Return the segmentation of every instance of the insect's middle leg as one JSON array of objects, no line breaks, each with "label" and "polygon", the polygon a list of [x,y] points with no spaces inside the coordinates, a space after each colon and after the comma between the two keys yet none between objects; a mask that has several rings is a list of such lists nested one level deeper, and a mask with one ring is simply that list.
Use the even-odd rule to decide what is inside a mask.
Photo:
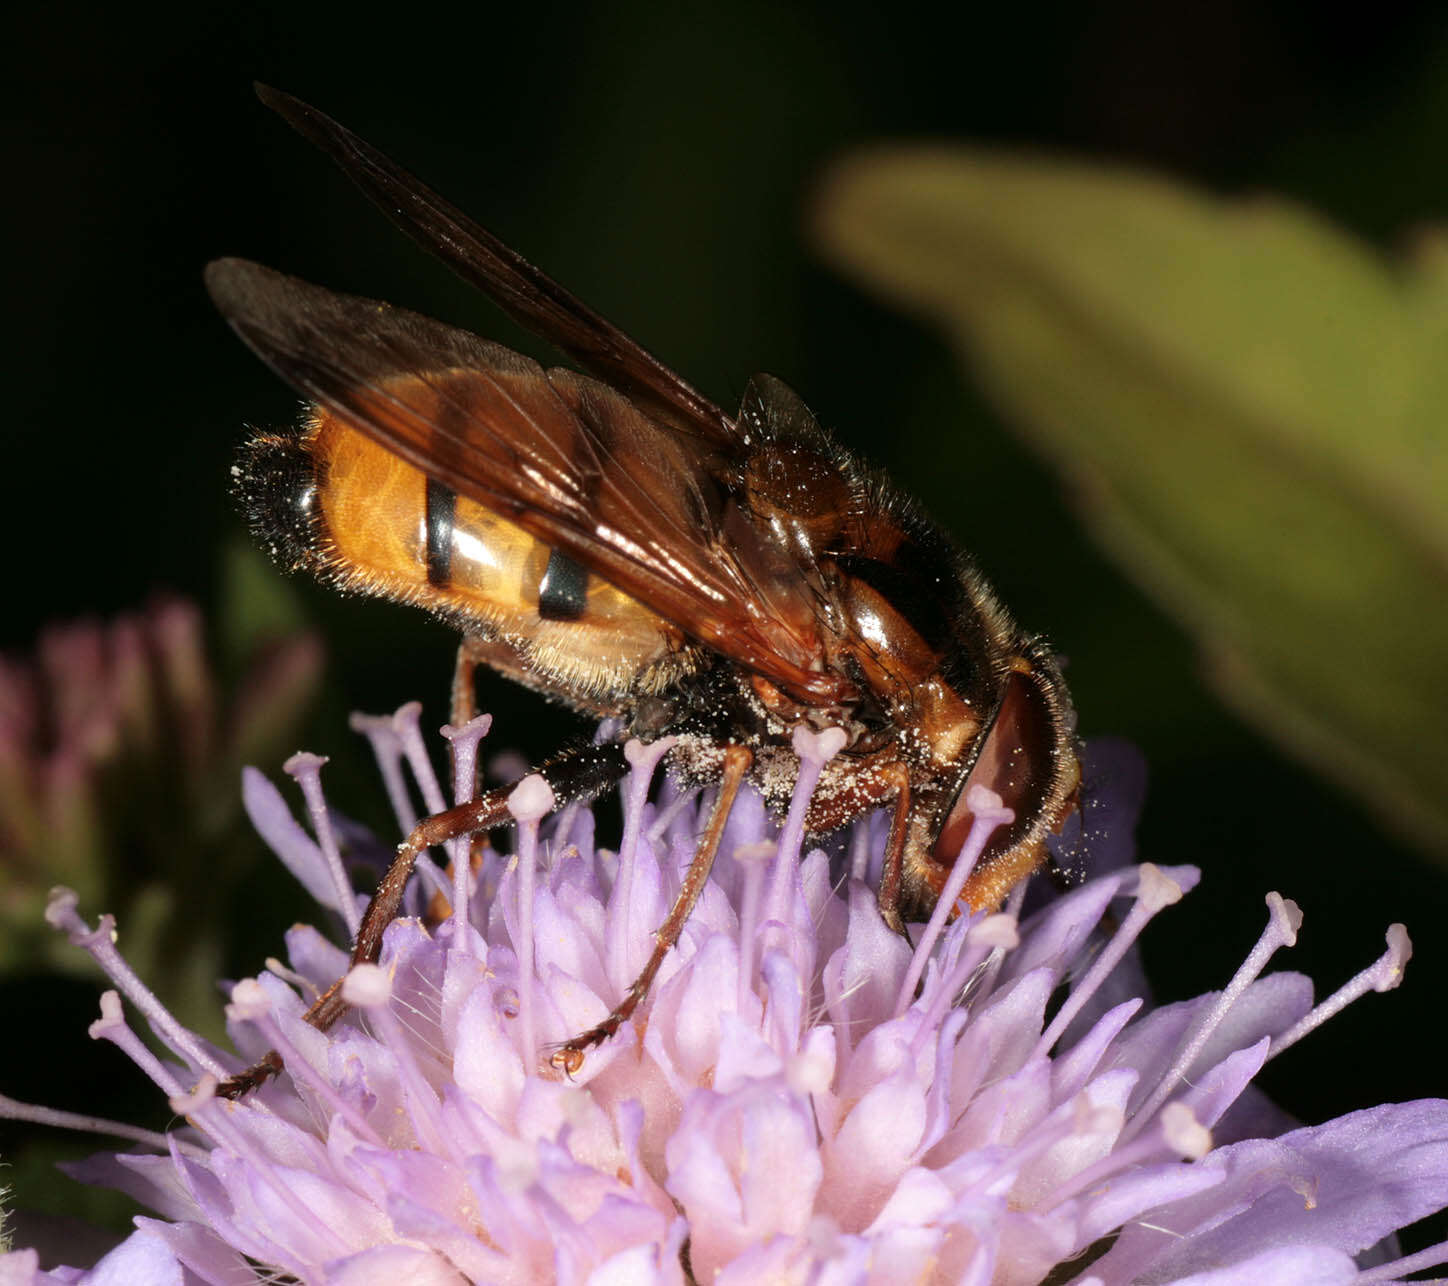
[{"label": "insect's middle leg", "polygon": [[[397,914],[407,882],[419,855],[426,849],[509,821],[508,801],[513,785],[488,792],[478,799],[421,820],[400,847],[364,913],[352,951],[351,965],[377,962],[384,932]],[[591,802],[616,784],[629,768],[621,745],[611,743],[568,750],[538,768],[560,802]],[[239,1098],[282,1070],[282,1060],[274,1050],[255,1065],[218,1086],[219,1097]],[[341,995],[343,979],[338,980],[322,993],[304,1015],[305,1021],[320,1030],[328,1030],[350,1008]]]},{"label": "insect's middle leg", "polygon": [[[480,641],[464,635],[457,649],[450,692],[450,726],[461,729],[478,715],[475,677],[478,666],[487,662]],[[458,754],[456,744],[450,741],[448,752],[449,757],[451,789],[460,791],[458,797],[471,800],[476,796],[481,764],[475,766],[471,781],[458,785]],[[427,917],[430,924],[442,923],[451,913],[450,899],[440,890],[435,890],[428,904]],[[468,860],[473,873],[480,868],[487,831],[473,832],[468,848]],[[452,866],[449,862],[448,875],[453,876]]]},{"label": "insect's middle leg", "polygon": [[486,660],[480,644],[466,635],[460,642],[455,658],[454,671],[450,693],[450,722],[455,727],[461,727],[476,716],[477,710],[475,675],[478,665]]}]

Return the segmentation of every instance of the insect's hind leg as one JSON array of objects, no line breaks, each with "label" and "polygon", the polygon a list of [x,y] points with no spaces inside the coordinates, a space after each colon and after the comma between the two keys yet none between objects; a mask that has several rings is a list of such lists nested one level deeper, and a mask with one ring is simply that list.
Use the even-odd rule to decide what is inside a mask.
[{"label": "insect's hind leg", "polygon": [[[407,882],[422,850],[509,821],[508,800],[512,785],[487,792],[477,800],[431,816],[420,822],[399,848],[363,915],[352,952],[351,965],[377,962],[385,930],[397,914]],[[621,745],[610,743],[565,750],[538,769],[560,803],[592,801],[615,785],[629,769]],[[283,1069],[282,1059],[273,1050],[255,1065],[221,1083],[217,1095],[231,1099],[241,1097]],[[306,1021],[320,1030],[328,1030],[350,1008],[341,996],[342,978],[325,990],[304,1015]]]}]

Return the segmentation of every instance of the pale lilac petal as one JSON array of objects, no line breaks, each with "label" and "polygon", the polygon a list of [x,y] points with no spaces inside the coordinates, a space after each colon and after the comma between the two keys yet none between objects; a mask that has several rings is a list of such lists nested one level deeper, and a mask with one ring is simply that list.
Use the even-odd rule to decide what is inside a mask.
[{"label": "pale lilac petal", "polygon": [[1231,1107],[1266,1061],[1270,1041],[1264,1036],[1255,1046],[1236,1051],[1205,1073],[1189,1077],[1189,1086],[1180,1097],[1180,1101],[1190,1107],[1197,1122],[1211,1128]]},{"label": "pale lilac petal", "polygon": [[980,1087],[1017,1072],[1023,1066],[1037,1042],[1044,1022],[1045,1010],[1054,989],[1055,977],[1048,968],[1040,968],[1004,987],[980,1011],[975,1021],[968,1024],[955,1052],[953,1072],[953,1096],[962,1107]]},{"label": "pale lilac petal", "polygon": [[821,1163],[815,1147],[813,1120],[797,1101],[766,1084],[728,1097],[700,1090],[690,1098],[678,1130],[669,1141],[667,1153],[668,1190],[680,1204],[691,1225],[691,1260],[697,1277],[708,1281],[721,1266],[756,1243],[779,1234],[799,1233],[807,1225],[821,1177]]},{"label": "pale lilac petal", "polygon": [[391,1244],[371,1248],[354,1255],[328,1263],[324,1271],[325,1286],[396,1286],[404,1281],[410,1286],[467,1286],[464,1277],[441,1256],[432,1251],[408,1245]]},{"label": "pale lilac petal", "polygon": [[875,1085],[857,1101],[833,1137],[826,1138],[822,1151],[826,1170],[820,1200],[845,1231],[860,1232],[878,1217],[887,1201],[911,1166],[926,1124],[926,1089],[913,1064],[905,1063]]},{"label": "pale lilac petal", "polygon": [[1143,1001],[1138,998],[1121,1003],[1104,1014],[1077,1043],[1055,1060],[1052,1073],[1055,1091],[1058,1097],[1067,1098],[1077,1093],[1096,1070],[1107,1050],[1112,1046],[1126,1026],[1142,1007]]},{"label": "pale lilac petal", "polygon": [[896,997],[911,955],[908,946],[883,923],[872,890],[853,882],[848,888],[849,925],[845,944],[828,960],[823,977],[825,1002],[845,1041],[852,1046],[867,1027],[892,1015]]},{"label": "pale lilac petal", "polygon": [[336,888],[322,851],[297,821],[280,793],[267,777],[255,768],[243,768],[242,785],[243,804],[253,827],[313,899],[326,908],[336,910]]},{"label": "pale lilac petal", "polygon": [[583,1286],[683,1286],[684,1280],[679,1254],[687,1234],[687,1225],[681,1220],[675,1220],[669,1235],[661,1244],[640,1244],[612,1255],[592,1269],[584,1280]]},{"label": "pale lilac petal", "polygon": [[1105,737],[1091,739],[1081,751],[1082,806],[1068,818],[1059,837],[1050,837],[1051,849],[1059,855],[1065,867],[1090,879],[1135,862],[1136,849],[1135,828],[1146,797],[1148,770],[1145,758],[1133,744],[1121,738]]},{"label": "pale lilac petal", "polygon": [[1218,1190],[1164,1207],[1147,1222],[1173,1229],[1171,1238],[1137,1224],[1128,1226],[1102,1263],[1128,1279],[1150,1268],[1155,1280],[1170,1281],[1212,1267],[1244,1263],[1285,1243],[1308,1243],[1353,1256],[1371,1247],[1383,1237],[1448,1204],[1448,1101],[1427,1100],[1416,1103],[1380,1106],[1272,1140],[1252,1140],[1221,1149],[1207,1160],[1223,1169],[1224,1179]]},{"label": "pale lilac petal", "polygon": [[387,1200],[387,1209],[398,1237],[431,1247],[469,1280],[475,1282],[493,1282],[520,1281],[509,1257],[486,1244],[471,1228],[460,1225],[456,1220],[413,1201],[406,1193],[391,1192]]},{"label": "pale lilac petal", "polygon": [[458,1088],[480,1106],[502,1121],[510,1117],[523,1087],[525,1072],[520,1056],[504,1030],[505,1020],[500,1013],[495,994],[487,986],[480,986],[470,994],[457,1030],[457,1039],[453,1053],[453,1078]]},{"label": "pale lilac petal", "polygon": [[167,1242],[149,1229],[135,1232],[101,1259],[85,1278],[87,1286],[137,1286],[140,1282],[148,1286],[185,1286],[186,1273]]},{"label": "pale lilac petal", "polygon": [[0,1252],[0,1286],[40,1286],[41,1283],[74,1279],[61,1279],[42,1272],[39,1267],[39,1255],[34,1248]]},{"label": "pale lilac petal", "polygon": [[170,1223],[138,1216],[135,1222],[138,1229],[152,1234],[166,1243],[175,1259],[193,1276],[213,1286],[254,1286],[256,1275],[252,1267],[212,1229],[193,1222]]},{"label": "pale lilac petal", "polygon": [[1315,1286],[1336,1286],[1357,1281],[1358,1267],[1350,1257],[1328,1247],[1311,1245],[1297,1246],[1275,1246],[1246,1261],[1220,1268],[1209,1268],[1182,1276],[1140,1278],[1142,1286],[1154,1286],[1155,1282],[1172,1283],[1176,1286]]},{"label": "pale lilac petal", "polygon": [[1005,980],[1023,975],[1044,965],[1059,970],[1074,959],[1097,928],[1107,907],[1120,890],[1126,875],[1118,873],[1109,875],[1071,891],[1022,923],[1021,946],[1009,954],[1001,976]]},{"label": "pale lilac petal", "polygon": [[1223,1183],[1225,1175],[1221,1168],[1213,1165],[1173,1162],[1156,1166],[1147,1166],[1112,1182],[1101,1190],[1088,1193],[1081,1199],[1079,1217],[1082,1238],[1089,1244],[1168,1202],[1178,1201],[1215,1188]]},{"label": "pale lilac petal", "polygon": [[1260,1149],[1285,1149],[1296,1156],[1312,1187],[1305,1195],[1281,1189],[1253,1203],[1249,1210],[1213,1232],[1217,1242],[1229,1235],[1236,1247],[1268,1244],[1273,1237],[1297,1227],[1299,1236],[1310,1237],[1355,1256],[1387,1236],[1448,1204],[1448,1100],[1425,1100],[1413,1103],[1383,1105],[1295,1131],[1269,1144],[1239,1143],[1223,1150],[1229,1187],[1251,1183]]},{"label": "pale lilac petal", "polygon": [[654,1009],[659,1021],[650,1023],[645,1036],[645,1047],[652,1053],[680,1098],[702,1083],[720,1058],[721,1020],[732,1008],[738,993],[738,946],[735,939],[717,933],[706,939],[693,958],[693,967],[660,986]]},{"label": "pale lilac petal", "polygon": [[60,1168],[72,1177],[88,1185],[109,1187],[126,1193],[140,1203],[171,1220],[182,1221],[197,1218],[199,1213],[170,1158],[152,1154],[100,1153],[72,1163],[63,1163]]}]

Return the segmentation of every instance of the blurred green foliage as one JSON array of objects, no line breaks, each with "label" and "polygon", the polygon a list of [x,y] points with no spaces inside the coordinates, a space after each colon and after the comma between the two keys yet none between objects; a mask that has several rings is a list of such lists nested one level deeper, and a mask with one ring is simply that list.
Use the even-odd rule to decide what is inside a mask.
[{"label": "blurred green foliage", "polygon": [[1195,634],[1218,694],[1242,715],[1363,798],[1386,823],[1448,858],[1448,377],[1448,284],[1440,235],[1425,233],[1411,262],[1395,264],[1296,205],[1271,198],[1227,203],[1144,173],[965,148],[896,149],[847,160],[827,183],[818,208],[820,238],[834,259],[894,300],[940,321],[996,403],[1058,471],[1100,543]]}]

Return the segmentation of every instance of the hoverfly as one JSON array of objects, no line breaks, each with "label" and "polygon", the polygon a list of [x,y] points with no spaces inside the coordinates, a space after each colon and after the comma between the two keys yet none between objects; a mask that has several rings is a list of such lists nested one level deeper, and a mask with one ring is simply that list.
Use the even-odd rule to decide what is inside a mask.
[{"label": "hoverfly", "polygon": [[[1079,778],[1070,701],[1055,660],[1042,640],[1022,632],[967,557],[907,497],[832,441],[795,393],[768,375],[750,381],[738,415],[729,415],[512,250],[345,128],[292,97],[260,88],[261,98],[333,160],[399,227],[587,372],[543,366],[474,335],[383,303],[335,293],[238,259],[210,264],[206,283],[220,311],[243,340],[314,405],[299,430],[254,438],[233,472],[253,530],[284,567],[305,568],[341,587],[419,604],[462,630],[452,700],[455,723],[472,713],[474,668],[482,664],[621,730],[612,743],[561,751],[538,768],[561,801],[595,799],[625,775],[624,740],[675,737],[668,766],[685,783],[717,785],[716,803],[647,968],[607,1018],[553,1055],[565,1071],[628,1020],[682,929],[707,876],[738,788],[749,779],[775,807],[786,802],[800,767],[790,744],[795,728],[842,728],[846,746],[827,766],[805,817],[810,833],[829,833],[879,806],[893,809],[878,900],[894,929],[934,907],[971,824],[967,786],[988,784],[1016,814],[996,833],[961,894],[970,907],[993,906],[1044,860],[1044,839],[1072,810]],[[361,923],[353,962],[374,961],[416,857],[424,848],[506,822],[506,789],[422,821],[400,850]],[[325,1028],[346,1010],[336,985],[313,1005],[308,1020]],[[238,1094],[281,1067],[276,1055],[222,1088]]]}]

